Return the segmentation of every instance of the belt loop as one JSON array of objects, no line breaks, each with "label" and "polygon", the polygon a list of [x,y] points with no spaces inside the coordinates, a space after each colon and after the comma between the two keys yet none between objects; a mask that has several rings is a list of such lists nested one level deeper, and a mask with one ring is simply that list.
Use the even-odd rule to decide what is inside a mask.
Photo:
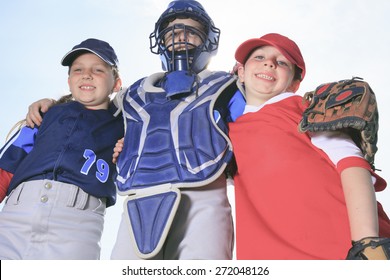
[{"label": "belt loop", "polygon": [[66,206],[69,207],[73,207],[75,204],[77,195],[79,188],[73,185],[72,185],[68,187],[70,187],[70,188],[68,200]]},{"label": "belt loop", "polygon": [[89,195],[81,189],[79,189],[79,193],[77,203],[75,207],[76,207],[76,209],[84,210],[88,200]]}]

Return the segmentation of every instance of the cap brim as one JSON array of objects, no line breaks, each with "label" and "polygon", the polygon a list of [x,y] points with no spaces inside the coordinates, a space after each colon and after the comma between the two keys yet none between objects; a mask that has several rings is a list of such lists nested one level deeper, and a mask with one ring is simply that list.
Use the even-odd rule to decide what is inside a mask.
[{"label": "cap brim", "polygon": [[64,66],[70,66],[77,57],[84,53],[90,52],[96,55],[108,64],[112,66],[116,65],[114,64],[107,59],[101,56],[101,55],[94,51],[88,48],[78,48],[70,51],[62,58],[61,63]]},{"label": "cap brim", "polygon": [[281,48],[276,44],[274,42],[258,38],[254,38],[246,41],[240,45],[236,51],[235,56],[236,59],[239,63],[244,64],[249,56],[255,49],[260,47],[269,45],[274,47],[278,49],[288,60],[294,64],[298,64],[297,63],[294,58],[293,58],[282,48]]}]

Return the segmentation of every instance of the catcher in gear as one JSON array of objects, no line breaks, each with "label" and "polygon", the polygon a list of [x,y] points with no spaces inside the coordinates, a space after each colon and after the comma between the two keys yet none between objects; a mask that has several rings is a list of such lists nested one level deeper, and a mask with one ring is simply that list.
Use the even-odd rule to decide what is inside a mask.
[{"label": "catcher in gear", "polygon": [[383,190],[387,183],[375,173],[361,151],[348,134],[338,130],[334,131],[302,132],[298,131],[298,126],[309,103],[301,96],[295,94],[306,71],[305,63],[298,46],[291,39],[279,34],[268,34],[258,38],[250,39],[241,44],[236,51],[235,58],[242,66],[237,69],[246,103],[244,114],[229,124],[229,135],[233,144],[238,173],[234,176],[236,203],[237,259],[345,259],[351,246],[351,240],[359,240],[368,236],[379,237],[390,237],[390,221],[376,200],[374,189]]},{"label": "catcher in gear", "polygon": [[224,97],[235,91],[235,77],[226,72],[206,70],[211,57],[217,53],[220,32],[202,6],[196,1],[180,0],[171,2],[156,23],[154,31],[150,35],[150,45],[152,53],[159,55],[164,72],[155,73],[134,83],[124,94],[117,94],[117,100],[124,113],[126,131],[123,148],[117,160],[118,175],[116,179],[119,195],[127,195],[124,213],[117,240],[112,253],[113,259],[232,259],[233,229],[231,211],[226,192],[227,183],[224,171],[232,156],[232,147],[227,135]]}]

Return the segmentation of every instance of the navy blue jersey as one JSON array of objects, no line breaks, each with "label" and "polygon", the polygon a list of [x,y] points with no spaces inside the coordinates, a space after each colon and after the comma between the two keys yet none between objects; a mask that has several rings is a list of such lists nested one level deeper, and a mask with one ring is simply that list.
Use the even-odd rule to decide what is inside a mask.
[{"label": "navy blue jersey", "polygon": [[14,135],[0,151],[0,168],[14,174],[8,190],[8,194],[21,183],[26,181],[48,179],[76,185],[88,193],[99,198],[107,198],[107,206],[114,205],[116,197],[116,191],[113,179],[115,167],[112,161],[113,149],[117,140],[123,137],[124,133],[122,115],[114,117],[111,110],[88,110],[81,104],[77,102],[70,102],[52,107],[44,116],[42,124],[39,129],[24,127]]}]

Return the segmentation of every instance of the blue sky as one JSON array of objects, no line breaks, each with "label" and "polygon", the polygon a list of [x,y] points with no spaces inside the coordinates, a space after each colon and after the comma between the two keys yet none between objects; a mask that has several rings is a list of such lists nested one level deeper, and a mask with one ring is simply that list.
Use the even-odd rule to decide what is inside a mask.
[{"label": "blue sky", "polygon": [[[153,31],[155,22],[170,1],[164,0],[73,0],[62,1],[44,0],[38,1],[16,0],[0,2],[0,60],[2,64],[0,79],[0,88],[3,100],[0,104],[1,121],[0,132],[0,143],[4,143],[7,133],[17,121],[24,118],[29,104],[43,97],[57,98],[68,91],[67,82],[67,68],[60,65],[61,58],[76,44],[88,38],[97,38],[108,41],[115,49],[119,58],[121,75],[125,85],[129,85],[139,78],[161,70],[159,57],[149,51],[149,34]],[[376,159],[377,168],[382,169],[381,176],[390,181],[390,132],[390,111],[386,107],[390,102],[390,95],[387,81],[389,73],[390,57],[389,51],[390,37],[388,30],[390,23],[390,2],[386,0],[331,0],[325,1],[297,0],[293,1],[285,0],[266,1],[246,0],[205,0],[201,2],[222,32],[220,43],[219,52],[210,65],[210,69],[228,70],[233,66],[235,49],[242,41],[272,32],[284,34],[294,40],[300,47],[307,65],[307,74],[298,92],[303,94],[322,83],[358,76],[362,77],[369,82],[377,96],[380,114],[379,149]],[[121,211],[121,200],[116,206],[108,210],[105,233],[102,242],[103,247],[102,258],[107,259],[115,237]],[[386,210],[390,214],[390,189],[378,194],[378,200],[382,202]]]}]

